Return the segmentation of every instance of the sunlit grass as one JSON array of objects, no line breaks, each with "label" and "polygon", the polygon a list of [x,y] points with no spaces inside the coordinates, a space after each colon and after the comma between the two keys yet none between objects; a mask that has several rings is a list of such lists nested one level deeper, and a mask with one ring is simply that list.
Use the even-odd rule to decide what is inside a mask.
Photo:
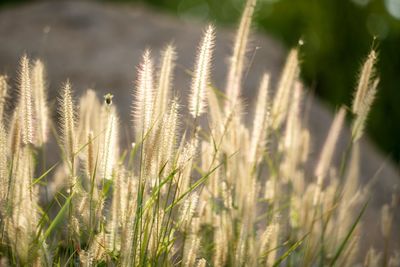
[{"label": "sunlit grass", "polygon": [[[370,108],[377,90],[378,80],[374,71],[377,56],[375,50],[371,52],[362,68],[351,111],[353,115],[352,135],[339,170],[332,165],[332,158],[346,119],[346,107],[339,108],[312,174],[305,170],[309,158],[310,134],[304,121],[302,107],[304,91],[299,75],[298,49],[291,50],[273,97],[271,92],[268,73],[261,77],[257,101],[253,110],[245,110],[240,94],[248,40],[255,1],[249,0],[246,5],[234,45],[227,78],[226,95],[212,85],[212,59],[215,32],[213,26],[208,26],[200,43],[192,74],[191,93],[185,108],[172,93],[175,47],[167,45],[156,69],[150,51],[146,50],[139,65],[132,107],[134,140],[131,147],[119,147],[118,103],[113,103],[111,94],[106,95],[103,105],[92,89],[83,95],[77,106],[74,100],[73,87],[69,81],[65,83],[60,94],[58,131],[50,136],[44,67],[40,60],[31,65],[28,57],[22,56],[19,83],[19,99],[12,115],[2,114],[7,98],[8,83],[5,75],[0,78],[1,121],[0,126],[0,226],[1,230],[0,265],[57,266],[93,265],[112,266],[279,266],[354,266],[360,259],[357,254],[360,243],[359,232],[363,214],[368,205],[368,194],[358,181],[359,143]],[[47,170],[42,171],[46,158],[56,156],[42,154],[50,138],[55,138],[59,145],[59,161]],[[386,249],[382,252],[369,251],[366,257],[366,267],[397,260]],[[382,232],[384,240],[390,237],[392,219],[391,206],[385,204],[382,214]],[[252,114],[252,123],[244,123],[245,111]],[[189,111],[189,124],[183,124],[185,110]],[[46,202],[40,199],[46,191]],[[207,123],[199,124],[202,117]]]}]

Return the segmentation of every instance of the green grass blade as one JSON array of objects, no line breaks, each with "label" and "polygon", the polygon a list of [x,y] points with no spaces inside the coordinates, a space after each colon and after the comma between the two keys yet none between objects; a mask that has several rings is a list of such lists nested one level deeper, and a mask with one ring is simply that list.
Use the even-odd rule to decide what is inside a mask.
[{"label": "green grass blade", "polygon": [[330,264],[330,266],[334,266],[336,262],[340,256],[349,240],[351,236],[359,222],[361,218],[365,211],[368,204],[368,201],[367,201],[362,208],[359,214],[354,222],[351,227],[349,231],[344,239],[338,248]]},{"label": "green grass blade", "polygon": [[59,163],[56,163],[52,166],[45,172],[39,177],[34,179],[34,180],[31,185],[31,187],[32,187],[38,183],[50,173],[58,164]]},{"label": "green grass blade", "polygon": [[219,164],[210,171],[205,175],[203,176],[189,187],[190,188],[179,197],[179,198],[166,208],[166,211],[168,211],[178,204],[181,201],[190,193],[194,190],[200,185],[206,181],[207,178],[221,166],[225,163],[223,162],[222,162]]},{"label": "green grass blade", "polygon": [[278,259],[273,265],[273,267],[279,266],[279,264],[280,264],[296,250],[303,242],[308,235],[307,233],[306,235],[301,238],[301,239],[296,242],[281,256]]},{"label": "green grass blade", "polygon": [[62,221],[64,217],[64,216],[68,209],[70,205],[74,193],[72,193],[66,200],[66,201],[59,212],[58,213],[45,232],[42,238],[42,242],[44,242],[56,228]]}]

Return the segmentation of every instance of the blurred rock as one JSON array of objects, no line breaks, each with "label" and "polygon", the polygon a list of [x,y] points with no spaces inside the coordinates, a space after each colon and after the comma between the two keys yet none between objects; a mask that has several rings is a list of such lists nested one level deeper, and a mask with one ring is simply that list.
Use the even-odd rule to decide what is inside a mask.
[{"label": "blurred rock", "polygon": [[[8,74],[13,86],[19,59],[24,52],[32,58],[40,58],[46,63],[49,86],[49,100],[54,109],[62,83],[69,78],[78,97],[86,88],[95,88],[99,96],[109,92],[115,94],[114,101],[119,109],[126,144],[130,139],[132,130],[130,119],[132,97],[136,72],[136,67],[145,48],[151,48],[154,58],[159,59],[159,51],[169,42],[173,42],[177,47],[178,55],[174,89],[184,102],[189,91],[190,77],[186,72],[192,68],[198,43],[205,25],[187,22],[138,6],[115,5],[86,1],[51,1],[29,4],[0,10],[0,72]],[[388,158],[383,157],[375,147],[366,140],[362,140],[361,161],[361,176],[364,184],[377,174],[369,209],[365,215],[367,235],[365,244],[361,238],[365,250],[372,240],[378,250],[382,243],[379,225],[381,204],[390,202],[393,191],[398,190],[400,179],[398,173]],[[285,58],[285,51],[277,42],[266,36],[256,35],[252,39],[252,48],[249,52],[250,62],[246,75],[243,92],[247,105],[252,105],[255,91],[262,73],[266,71],[271,73],[275,84]],[[310,98],[310,102],[305,105],[313,142],[311,159],[312,163],[317,159],[333,117],[332,112],[326,108],[316,99]],[[212,75],[217,87],[224,88],[227,59],[231,51],[234,31],[217,27],[217,35],[216,50]],[[336,164],[340,159],[340,154],[345,150],[349,136],[346,131],[337,148]],[[398,245],[397,231],[392,245]]]}]

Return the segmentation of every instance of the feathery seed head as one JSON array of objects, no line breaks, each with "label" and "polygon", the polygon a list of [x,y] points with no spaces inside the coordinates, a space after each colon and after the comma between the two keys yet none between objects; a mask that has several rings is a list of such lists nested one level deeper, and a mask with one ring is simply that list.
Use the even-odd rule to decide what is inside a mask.
[{"label": "feathery seed head", "polygon": [[203,258],[201,258],[197,263],[197,267],[206,267],[207,265],[207,261]]},{"label": "feathery seed head", "polygon": [[[227,79],[226,88],[226,92],[228,99],[226,108],[226,115],[229,115],[231,112],[238,104],[243,73],[245,62],[245,58],[251,25],[253,15],[255,7],[257,0],[248,0],[245,7],[243,12],[238,30],[236,34],[234,46],[233,54],[230,60],[230,64]],[[240,110],[240,107],[237,108]]]},{"label": "feathery seed head", "polygon": [[364,132],[364,130],[367,118],[371,107],[375,98],[377,92],[377,88],[379,83],[379,79],[377,78],[376,78],[365,94],[365,96],[361,99],[357,109],[357,113],[355,113],[356,116],[352,124],[352,137],[354,142],[361,138]]},{"label": "feathery seed head", "polygon": [[373,267],[378,267],[382,266],[382,261],[381,263],[382,258],[382,254],[381,252],[377,252],[372,246],[368,251],[364,261],[364,266]]},{"label": "feathery seed head", "polygon": [[377,54],[373,49],[368,56],[361,69],[361,71],[358,83],[357,88],[355,91],[354,100],[353,98],[352,110],[354,114],[356,114],[360,113],[362,106],[362,104],[366,96],[368,91],[373,84],[375,76],[375,66],[377,58]]},{"label": "feathery seed head", "polygon": [[8,171],[7,160],[8,153],[7,142],[7,137],[5,129],[3,125],[3,121],[0,117],[0,209],[4,209],[3,203],[4,203],[8,186],[8,182],[7,175]]},{"label": "feathery seed head", "polygon": [[294,49],[290,51],[282,73],[274,99],[271,112],[272,122],[272,127],[277,130],[281,125],[285,119],[288,110],[288,106],[290,98],[290,94],[294,84],[298,77],[299,71],[298,50]]},{"label": "feathery seed head", "polygon": [[[98,136],[104,128],[102,122],[101,123],[102,118],[101,104],[97,96],[95,91],[91,89],[88,89],[83,96],[79,99],[79,122],[77,132],[79,143],[80,145],[86,144],[88,135],[88,133],[92,131],[94,136]],[[95,138],[94,144],[97,148],[99,142],[99,138]]]},{"label": "feathery seed head", "polygon": [[153,63],[151,57],[150,50],[146,50],[143,55],[141,63],[138,68],[138,77],[135,95],[136,97],[133,109],[134,125],[136,132],[136,136],[137,142],[140,142],[143,137],[151,127],[152,116],[153,110],[153,95],[154,91],[153,84]]},{"label": "feathery seed head", "polygon": [[177,133],[179,125],[178,123],[179,115],[179,107],[178,100],[175,98],[171,103],[169,112],[164,116],[162,124],[162,132],[160,146],[159,161],[159,165],[162,166],[166,163],[165,173],[169,173],[170,170],[173,165],[174,161],[175,153],[175,148],[177,140]]},{"label": "feathery seed head", "polygon": [[342,106],[338,112],[335,117],[330,129],[322,150],[314,174],[317,178],[317,188],[314,195],[314,199],[313,204],[316,205],[320,198],[322,184],[325,177],[327,173],[332,160],[337,142],[345,120],[346,111]]},{"label": "feathery seed head", "polygon": [[259,155],[260,151],[262,153],[263,148],[265,147],[267,126],[268,110],[268,96],[269,76],[268,74],[264,74],[261,81],[258,94],[254,117],[250,148],[249,149],[250,161],[254,163],[260,158]]},{"label": "feathery seed head", "polygon": [[34,98],[34,108],[37,130],[35,143],[39,146],[43,146],[42,145],[47,142],[48,125],[48,110],[46,96],[46,86],[45,81],[44,64],[39,60],[35,60],[33,68],[31,74],[32,90]]},{"label": "feathery seed head", "polygon": [[88,146],[87,151],[86,168],[86,172],[89,179],[92,179],[94,174],[95,166],[95,161],[94,148],[93,139],[94,139],[92,130],[88,133],[87,142]]},{"label": "feathery seed head", "polygon": [[7,95],[8,89],[7,76],[3,75],[0,75],[0,119],[3,119],[4,117],[5,103]]},{"label": "feathery seed head", "polygon": [[391,233],[392,223],[393,217],[392,213],[388,204],[386,204],[382,207],[381,212],[381,231],[384,238],[389,238],[389,237]]},{"label": "feathery seed head", "polygon": [[24,55],[21,60],[20,63],[19,91],[20,96],[19,109],[19,113],[21,125],[22,141],[23,145],[32,144],[33,142],[33,107],[32,92],[30,76],[30,69],[28,56]]},{"label": "feathery seed head", "polygon": [[181,222],[185,225],[190,222],[196,210],[198,204],[199,198],[199,197],[198,193],[195,193],[186,199],[181,209],[180,213]]},{"label": "feathery seed head", "polygon": [[69,81],[67,81],[64,86],[61,99],[61,105],[59,110],[61,118],[61,127],[62,139],[64,147],[64,152],[68,160],[71,160],[74,155],[75,151],[75,145],[76,147],[75,140],[75,112],[71,89],[71,85]]},{"label": "feathery seed head", "polygon": [[162,59],[160,65],[158,81],[155,99],[155,118],[161,117],[167,110],[167,105],[170,100],[171,88],[173,76],[173,71],[175,66],[176,54],[175,47],[171,44],[166,46],[166,47],[162,52]]},{"label": "feathery seed head", "polygon": [[[116,115],[115,108],[109,110],[107,115],[105,132],[104,137],[104,142],[102,142],[101,147],[102,156],[101,160],[100,165],[101,176],[106,179],[111,179],[114,166],[117,154],[117,128],[118,122]],[[106,107],[109,108],[109,106]]]},{"label": "feathery seed head", "polygon": [[398,250],[397,250],[392,254],[394,255],[391,255],[389,259],[388,264],[389,267],[393,267],[400,266],[400,251]]},{"label": "feathery seed head", "polygon": [[186,241],[184,254],[183,255],[183,260],[184,266],[194,266],[198,251],[199,251],[200,241],[200,240],[199,236],[195,234],[191,234]]},{"label": "feathery seed head", "polygon": [[362,67],[357,88],[355,94],[353,101],[352,107],[352,111],[355,116],[352,126],[352,137],[354,142],[358,140],[363,134],[365,126],[365,123],[376,94],[379,81],[375,74],[375,66],[377,58],[377,54],[373,49],[369,55]]},{"label": "feathery seed head", "polygon": [[344,108],[340,108],[339,112],[336,115],[330,129],[322,150],[315,172],[315,176],[319,177],[320,176],[324,176],[327,172],[332,160],[333,155],[341,130],[342,130],[346,112]]},{"label": "feathery seed head", "polygon": [[206,102],[206,89],[209,83],[212,57],[213,53],[214,41],[215,37],[214,28],[212,25],[209,25],[206,30],[200,45],[197,57],[195,66],[193,80],[192,78],[191,92],[189,100],[189,106],[190,114],[195,118],[199,117],[205,110]]},{"label": "feathery seed head", "polygon": [[14,111],[11,123],[9,139],[10,149],[11,154],[13,155],[17,155],[21,144],[21,131],[20,118],[18,109],[18,105],[17,107]]}]

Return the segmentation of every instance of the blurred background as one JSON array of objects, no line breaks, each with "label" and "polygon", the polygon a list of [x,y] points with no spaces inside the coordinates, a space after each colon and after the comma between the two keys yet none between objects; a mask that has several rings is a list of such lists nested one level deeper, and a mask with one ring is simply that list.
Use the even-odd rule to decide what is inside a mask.
[{"label": "blurred background", "polygon": [[[255,20],[256,28],[260,31],[265,31],[283,43],[288,48],[295,46],[301,38],[304,42],[302,52],[303,78],[307,85],[325,102],[334,108],[344,103],[349,106],[352,99],[352,92],[356,85],[357,77],[361,64],[372,47],[379,51],[378,72],[381,78],[378,95],[369,119],[367,132],[371,139],[383,150],[384,154],[390,156],[398,165],[400,161],[400,0],[259,0]],[[175,15],[183,19],[196,19],[200,21],[212,21],[218,24],[233,27],[237,24],[245,0],[101,0],[107,2],[142,3]],[[28,0],[0,0],[0,7],[22,3]]]}]

